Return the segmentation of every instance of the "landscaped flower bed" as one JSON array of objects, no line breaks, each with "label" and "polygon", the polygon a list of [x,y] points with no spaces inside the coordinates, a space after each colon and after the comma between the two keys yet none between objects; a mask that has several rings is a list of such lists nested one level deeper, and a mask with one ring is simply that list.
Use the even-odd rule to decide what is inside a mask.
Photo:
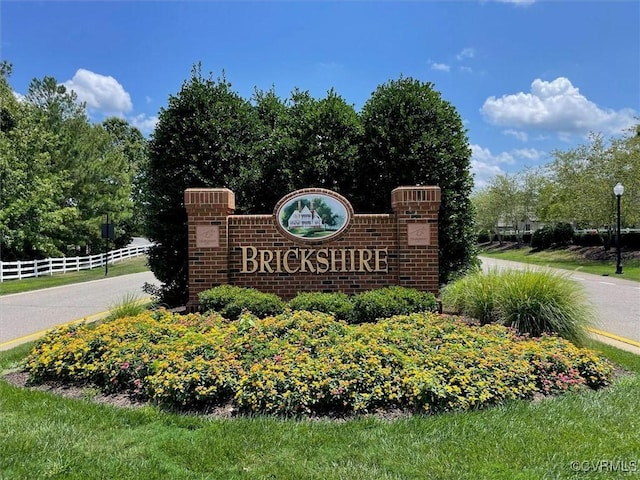
[{"label": "landscaped flower bed", "polygon": [[126,392],[169,408],[186,409],[203,409],[232,402],[240,412],[291,415],[360,412],[364,413],[384,409],[401,409],[416,412],[433,412],[476,409],[515,399],[530,399],[536,394],[555,394],[579,388],[600,388],[610,383],[613,367],[594,353],[555,336],[526,338],[501,325],[472,326],[455,317],[426,313],[398,316],[372,323],[351,325],[319,312],[291,311],[262,319],[246,314],[232,322],[217,315],[180,315],[161,310],[115,320],[96,326],[71,327],[54,331],[38,342],[27,359],[26,366],[34,383],[50,380],[95,384],[107,392]]}]

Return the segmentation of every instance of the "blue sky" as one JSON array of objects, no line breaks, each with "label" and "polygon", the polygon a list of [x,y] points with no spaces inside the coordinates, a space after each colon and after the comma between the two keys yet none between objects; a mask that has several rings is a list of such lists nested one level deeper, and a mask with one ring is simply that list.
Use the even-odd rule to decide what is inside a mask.
[{"label": "blue sky", "polygon": [[359,111],[376,87],[401,75],[429,82],[461,113],[473,151],[472,166],[477,188],[496,174],[515,172],[549,162],[552,150],[566,150],[587,142],[591,131],[612,138],[640,120],[640,1],[566,1],[516,0],[356,2],[266,1],[52,1],[4,0],[0,5],[0,58],[14,64],[10,84],[18,96],[26,93],[31,79],[52,76],[76,92],[95,122],[116,114],[150,135],[160,109],[167,106],[169,95],[176,94],[196,63],[201,62],[203,73],[219,76],[223,70],[237,93],[249,99],[256,87],[265,90],[272,87],[285,99],[295,86],[321,99],[331,87]]}]

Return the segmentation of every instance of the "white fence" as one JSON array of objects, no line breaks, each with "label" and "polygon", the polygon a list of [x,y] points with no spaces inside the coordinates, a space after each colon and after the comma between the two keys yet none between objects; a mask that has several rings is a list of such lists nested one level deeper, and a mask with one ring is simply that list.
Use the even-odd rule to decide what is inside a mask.
[{"label": "white fence", "polygon": [[108,255],[108,263],[111,264],[124,259],[144,255],[151,245],[132,246],[108,252],[90,256],[76,257],[49,258],[40,260],[8,262],[0,262],[0,282],[7,280],[15,280],[52,275],[55,273],[63,273],[100,267],[105,265],[105,260]]}]

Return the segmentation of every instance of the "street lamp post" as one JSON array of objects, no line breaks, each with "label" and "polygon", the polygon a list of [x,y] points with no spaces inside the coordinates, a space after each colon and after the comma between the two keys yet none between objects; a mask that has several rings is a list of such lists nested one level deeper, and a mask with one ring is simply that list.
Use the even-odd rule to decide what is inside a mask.
[{"label": "street lamp post", "polygon": [[624,187],[619,181],[612,190],[617,198],[617,232],[616,237],[617,255],[616,274],[622,274],[623,272],[621,261],[621,218],[620,207],[621,197],[624,192]]}]

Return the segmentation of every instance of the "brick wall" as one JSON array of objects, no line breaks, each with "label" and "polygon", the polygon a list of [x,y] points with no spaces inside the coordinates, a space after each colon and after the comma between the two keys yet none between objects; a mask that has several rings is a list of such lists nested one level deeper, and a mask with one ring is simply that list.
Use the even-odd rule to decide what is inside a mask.
[{"label": "brick wall", "polygon": [[[233,215],[235,207],[234,193],[227,189],[189,189],[185,191],[185,206],[188,214],[189,256],[189,306],[197,306],[197,293],[222,283],[255,288],[280,295],[283,299],[291,299],[298,291],[314,291],[355,293],[360,291],[391,285],[403,285],[438,294],[438,211],[440,203],[440,188],[416,186],[395,188],[391,196],[392,213],[371,215],[354,214],[344,234],[336,239],[329,239],[309,245],[283,236],[277,228],[274,215]],[[284,254],[289,250],[294,250],[288,258],[295,273],[287,273],[274,258],[267,267],[252,273],[243,273],[243,251],[245,256],[260,251],[255,257],[257,262],[262,254],[267,259]],[[317,267],[315,272],[311,263],[301,267],[300,259],[313,251],[323,250],[323,257],[335,256],[336,268]],[[353,262],[356,271],[344,271]],[[386,271],[371,271],[375,265]]]}]

